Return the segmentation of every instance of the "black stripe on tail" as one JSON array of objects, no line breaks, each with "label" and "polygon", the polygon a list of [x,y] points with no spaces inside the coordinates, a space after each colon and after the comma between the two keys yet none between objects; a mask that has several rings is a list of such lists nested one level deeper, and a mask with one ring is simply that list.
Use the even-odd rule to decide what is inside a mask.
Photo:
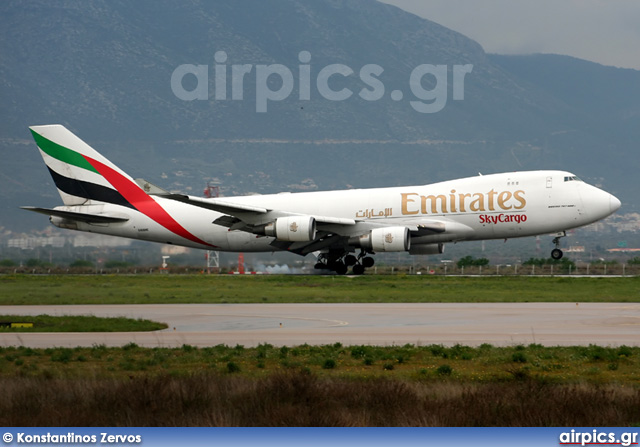
[{"label": "black stripe on tail", "polygon": [[135,209],[135,207],[130,203],[116,190],[100,185],[80,180],[68,178],[59,174],[48,167],[50,173],[55,183],[57,188],[67,194],[92,200],[119,205]]}]

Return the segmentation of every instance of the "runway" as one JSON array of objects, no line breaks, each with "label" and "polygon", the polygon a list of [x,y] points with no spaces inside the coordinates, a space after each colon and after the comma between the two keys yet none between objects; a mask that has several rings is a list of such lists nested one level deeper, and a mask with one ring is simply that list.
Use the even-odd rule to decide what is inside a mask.
[{"label": "runway", "polygon": [[0,314],[31,315],[94,315],[99,317],[120,316],[166,322],[170,329],[153,332],[105,333],[0,333],[0,346],[67,347],[100,345],[121,346],[132,342],[144,347],[177,347],[187,344],[195,346],[211,346],[219,344],[253,346],[263,343],[292,346],[308,343],[314,345],[341,343],[345,345],[378,345],[382,346],[410,344],[419,345],[437,344],[452,345],[457,343],[473,346],[488,343],[497,346],[536,343],[549,346],[597,344],[603,346],[640,345],[640,303],[465,303],[445,304],[419,303],[415,304],[201,304],[149,305],[0,306]]}]

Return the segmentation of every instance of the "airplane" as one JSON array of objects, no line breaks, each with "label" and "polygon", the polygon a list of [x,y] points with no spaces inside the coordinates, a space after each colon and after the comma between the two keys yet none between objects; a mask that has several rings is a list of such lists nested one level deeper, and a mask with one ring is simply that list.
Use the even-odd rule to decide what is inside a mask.
[{"label": "airplane", "polygon": [[29,127],[64,204],[53,208],[20,207],[27,210],[48,215],[52,224],[62,228],[210,250],[237,252],[264,252],[285,251],[304,256],[314,253],[317,257],[316,268],[345,275],[351,266],[352,274],[359,275],[374,264],[373,254],[380,252],[406,252],[412,255],[441,254],[445,243],[477,240],[502,239],[551,234],[555,247],[550,254],[553,259],[561,259],[560,238],[566,236],[566,230],[590,224],[610,215],[620,208],[621,202],[614,196],[581,180],[570,172],[553,170],[498,173],[415,186],[209,198],[205,198],[169,192],[142,179],[133,179],[62,125],[41,125]]}]

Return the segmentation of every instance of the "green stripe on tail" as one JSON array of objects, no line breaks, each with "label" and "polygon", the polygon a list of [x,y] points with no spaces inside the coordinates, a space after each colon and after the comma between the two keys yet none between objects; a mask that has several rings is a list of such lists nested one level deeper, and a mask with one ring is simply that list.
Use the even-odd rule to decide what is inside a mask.
[{"label": "green stripe on tail", "polygon": [[46,138],[30,129],[33,136],[39,148],[52,157],[60,161],[92,172],[99,173],[81,154],[57,144],[47,139]]}]

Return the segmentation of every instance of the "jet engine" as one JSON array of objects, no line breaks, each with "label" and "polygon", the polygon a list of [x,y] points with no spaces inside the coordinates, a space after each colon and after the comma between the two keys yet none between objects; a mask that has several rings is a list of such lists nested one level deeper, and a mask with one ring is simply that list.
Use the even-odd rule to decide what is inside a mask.
[{"label": "jet engine", "polygon": [[274,237],[279,240],[283,241],[300,242],[311,241],[315,239],[316,233],[316,222],[314,218],[310,216],[289,216],[278,218],[264,227],[265,235]]},{"label": "jet engine", "polygon": [[78,230],[78,223],[72,220],[56,216],[50,216],[49,219],[51,223],[55,226],[64,229]]},{"label": "jet engine", "polygon": [[357,237],[351,238],[348,242],[352,245],[358,246],[362,248],[376,252],[397,252],[410,250],[410,236],[408,227],[384,227],[372,230],[368,233]]}]

